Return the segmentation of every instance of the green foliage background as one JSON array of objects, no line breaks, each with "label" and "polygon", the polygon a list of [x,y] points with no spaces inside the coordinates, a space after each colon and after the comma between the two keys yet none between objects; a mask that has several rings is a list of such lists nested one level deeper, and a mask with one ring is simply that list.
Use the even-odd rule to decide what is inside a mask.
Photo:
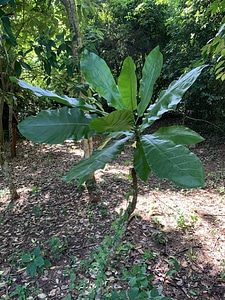
[{"label": "green foliage background", "polygon": [[[183,115],[211,121],[215,123],[223,123],[225,106],[223,77],[224,71],[224,14],[225,0],[183,1],[158,0],[152,1],[129,0],[95,1],[83,0],[76,3],[81,27],[84,47],[96,53],[106,61],[116,79],[120,73],[122,62],[129,54],[133,59],[137,68],[136,72],[137,78],[141,79],[141,71],[146,56],[155,46],[159,45],[164,57],[163,71],[160,80],[155,87],[156,94],[183,73],[203,62],[209,63],[213,68],[204,70],[203,75],[196,82],[186,95],[183,104],[177,108]],[[7,78],[11,75],[19,77],[35,85],[53,90],[62,95],[76,96],[81,92],[88,97],[88,86],[83,83],[79,75],[78,58],[72,55],[72,43],[65,10],[60,1],[46,0],[39,1],[11,0],[5,0],[0,3],[0,15],[1,41],[0,48],[2,73]],[[16,109],[20,119],[45,107],[58,106],[58,104],[47,101],[43,99],[41,103],[31,95],[28,96],[15,88],[12,92],[17,96]],[[104,99],[100,99],[103,106],[107,106]]]}]

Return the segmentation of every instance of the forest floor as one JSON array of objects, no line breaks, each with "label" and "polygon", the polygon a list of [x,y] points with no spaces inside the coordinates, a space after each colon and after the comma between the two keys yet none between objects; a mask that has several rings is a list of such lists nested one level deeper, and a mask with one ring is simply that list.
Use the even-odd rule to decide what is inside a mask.
[{"label": "forest floor", "polygon": [[[39,145],[20,139],[17,145],[17,156],[9,163],[14,172],[14,181],[21,197],[10,204],[4,177],[0,176],[0,299],[86,299],[82,286],[87,278],[89,289],[95,282],[96,276],[90,271],[88,261],[106,235],[110,235],[110,227],[113,221],[117,219],[121,208],[125,208],[127,204],[126,195],[131,189],[129,171],[132,165],[131,147],[126,150],[118,159],[106,165],[105,169],[96,172],[97,185],[93,204],[86,188],[77,188],[74,182],[68,183],[63,182],[61,176],[82,158],[81,143],[68,141],[61,145]],[[152,174],[147,183],[138,182],[139,194],[137,207],[117,253],[105,270],[106,291],[113,289],[118,291],[126,286],[127,282],[120,279],[126,270],[132,271],[133,265],[141,265],[144,260],[147,274],[154,274],[153,284],[161,290],[165,296],[176,300],[187,299],[204,299],[221,300],[225,298],[225,137],[204,134],[205,141],[190,148],[202,160],[205,170],[206,183],[204,188],[188,190],[175,187],[169,181],[156,179]],[[25,270],[28,263],[26,259],[32,251],[41,248],[41,254],[33,253],[30,259],[33,263],[37,257],[50,260],[51,266],[47,266],[47,261],[39,260],[34,271],[41,271],[42,262],[46,267],[42,275],[35,273],[34,278]]]}]

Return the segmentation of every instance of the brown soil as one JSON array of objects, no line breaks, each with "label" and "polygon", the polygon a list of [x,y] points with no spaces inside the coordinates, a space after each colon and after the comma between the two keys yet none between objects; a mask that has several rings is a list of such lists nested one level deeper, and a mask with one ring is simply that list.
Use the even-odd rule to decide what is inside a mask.
[{"label": "brown soil", "polygon": [[[16,284],[30,288],[35,287],[36,299],[63,299],[70,293],[73,299],[83,299],[77,296],[76,287],[72,292],[70,288],[71,278],[68,273],[79,271],[77,282],[85,277],[93,281],[91,274],[84,273],[80,267],[81,260],[88,259],[109,231],[112,221],[116,219],[121,208],[126,208],[126,194],[130,189],[129,170],[131,166],[131,149],[122,154],[117,160],[109,164],[102,170],[96,171],[97,185],[94,198],[91,199],[86,188],[78,189],[73,182],[65,184],[60,177],[82,158],[81,143],[66,142],[62,145],[38,145],[22,140],[17,145],[17,156],[11,163],[20,198],[11,204],[6,192],[6,185],[1,175],[0,180],[1,197],[0,202],[0,299],[9,299],[8,295],[16,289]],[[129,241],[132,245],[126,254],[120,255],[106,273],[109,288],[120,289],[123,285],[119,279],[125,266],[129,269],[142,259],[144,251],[148,250],[154,253],[154,258],[147,262],[149,274],[154,273],[154,284],[163,290],[163,294],[174,299],[207,299],[220,300],[225,299],[225,168],[224,158],[225,148],[224,139],[212,137],[191,149],[199,156],[204,164],[206,177],[206,186],[201,189],[186,190],[175,187],[167,181],[160,181],[152,175],[147,184],[139,181],[139,195],[137,208],[123,240],[123,246]],[[51,267],[45,270],[43,274],[31,278],[25,271],[25,266],[21,262],[22,254],[30,251],[39,246],[51,263]],[[58,257],[54,256],[49,241],[52,237],[57,237],[61,240],[62,252]],[[170,257],[172,256],[179,262],[181,270],[171,276],[166,276],[167,271],[171,268]],[[19,299],[18,295],[12,299]],[[20,299],[33,299],[28,297]]]}]

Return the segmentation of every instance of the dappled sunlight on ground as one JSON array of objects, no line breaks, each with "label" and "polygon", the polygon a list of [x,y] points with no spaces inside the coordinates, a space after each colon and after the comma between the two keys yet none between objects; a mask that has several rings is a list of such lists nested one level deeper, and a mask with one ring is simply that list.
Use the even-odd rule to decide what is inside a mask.
[{"label": "dappled sunlight on ground", "polygon": [[[95,187],[96,203],[91,203],[89,193],[85,186],[78,188],[75,182],[66,183],[62,181],[62,176],[83,157],[82,144],[69,141],[61,145],[38,145],[25,141],[19,141],[18,146],[18,156],[11,162],[11,167],[14,171],[14,180],[21,198],[10,204],[4,179],[0,176],[0,190],[3,191],[0,198],[0,258],[1,268],[5,273],[10,272],[13,280],[10,286],[5,279],[7,275],[3,276],[3,283],[0,287],[0,295],[15,288],[15,284],[28,283],[30,279],[25,272],[14,268],[10,262],[14,259],[19,262],[22,253],[32,250],[37,245],[44,249],[52,262],[52,269],[47,270],[43,275],[36,278],[42,294],[48,295],[47,299],[63,299],[69,292],[69,277],[65,275],[65,269],[74,264],[71,257],[76,261],[77,269],[82,259],[88,258],[95,248],[100,245],[104,236],[110,233],[109,229],[112,222],[118,217],[121,208],[125,209],[128,203],[126,199],[132,188],[130,174],[131,163],[132,159],[130,149],[114,161],[106,165],[105,169],[96,171],[97,186]],[[185,190],[174,186],[166,180],[159,180],[151,175],[147,183],[138,180],[139,195],[136,209],[123,239],[124,246],[128,241],[133,245],[126,255],[126,260],[119,263],[113,277],[110,269],[109,286],[120,286],[124,284],[118,278],[121,274],[122,267],[132,268],[134,264],[141,261],[146,250],[154,253],[154,259],[147,262],[149,272],[154,272],[154,283],[162,288],[165,294],[177,300],[190,299],[213,300],[222,300],[225,292],[225,283],[220,275],[224,271],[223,267],[225,255],[225,196],[224,181],[225,177],[223,157],[225,151],[213,143],[192,149],[200,154],[206,169],[206,187],[202,189]],[[53,237],[58,237],[67,243],[66,249],[61,258],[57,259],[52,256],[48,240]],[[171,256],[176,258],[181,267],[180,272],[171,277],[165,277],[170,265],[169,260]],[[78,276],[88,276],[81,272]],[[91,285],[94,278],[89,277]]]}]

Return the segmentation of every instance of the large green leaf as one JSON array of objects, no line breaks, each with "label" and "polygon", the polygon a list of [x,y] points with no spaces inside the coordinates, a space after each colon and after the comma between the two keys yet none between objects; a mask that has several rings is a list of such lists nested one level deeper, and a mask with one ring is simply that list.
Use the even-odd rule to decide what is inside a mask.
[{"label": "large green leaf", "polygon": [[144,150],[146,158],[150,167],[157,177],[162,178],[166,178],[172,181],[176,185],[187,188],[191,188],[200,187],[204,185],[204,172],[202,164],[197,156],[190,152],[188,149],[181,145],[175,145],[172,141],[164,140],[157,139],[154,135],[144,135],[141,139],[142,146]]},{"label": "large green leaf", "polygon": [[138,116],[142,116],[148,106],[152,96],[154,84],[160,75],[162,67],[163,61],[163,57],[160,51],[158,46],[154,49],[153,49],[147,57],[142,71],[142,78],[140,81],[140,87],[139,92],[141,101],[140,102],[137,109],[138,115]]},{"label": "large green leaf", "polygon": [[133,111],[137,108],[137,80],[135,72],[136,68],[136,67],[131,57],[127,57],[124,61],[120,75],[118,79],[118,86],[121,96],[122,97],[121,102],[124,108],[128,110]]},{"label": "large green leaf", "polygon": [[55,110],[45,110],[41,111],[38,115],[29,117],[22,121],[18,126],[20,133],[28,139],[37,143],[59,144],[64,142],[65,140],[70,139],[78,140],[82,138],[88,138],[94,134],[95,132],[89,129],[89,124],[91,120],[91,116],[76,108],[65,107]]},{"label": "large green leaf", "polygon": [[74,107],[93,112],[101,113],[103,112],[99,110],[93,105],[86,103],[84,99],[80,98],[71,98],[65,95],[64,96],[60,96],[48,90],[43,89],[29,84],[23,80],[20,80],[15,77],[10,77],[11,81],[16,83],[22,87],[22,88],[27,89],[33,92],[36,96],[41,97],[45,97],[55,101],[62,104],[69,106]]},{"label": "large green leaf", "polygon": [[2,9],[0,9],[0,20],[4,29],[5,33],[6,33],[7,37],[6,39],[9,44],[13,46],[16,46],[17,44],[16,39],[12,31],[11,26],[10,19]]},{"label": "large green leaf", "polygon": [[192,84],[193,84],[200,74],[202,70],[205,66],[201,66],[192,70],[186,74],[181,76],[178,80],[171,83],[167,90],[162,91],[159,96],[159,97],[154,104],[150,105],[143,119],[143,122],[141,126],[141,130],[143,130],[148,127],[156,120],[160,118],[164,113],[175,109],[177,105],[181,100],[184,94]]},{"label": "large green leaf", "polygon": [[108,146],[104,148],[101,150],[95,150],[92,155],[88,158],[79,162],[76,166],[71,167],[70,171],[64,176],[64,181],[68,182],[74,179],[78,179],[78,185],[81,185],[88,178],[89,174],[94,172],[99,169],[103,169],[106,163],[107,163],[115,159],[117,155],[121,153],[124,148],[124,145],[130,137],[130,135],[129,135],[124,138],[120,140],[114,141]]},{"label": "large green leaf", "polygon": [[126,131],[131,129],[134,124],[134,119],[133,114],[131,111],[125,110],[117,110],[119,111],[115,111],[104,117],[98,118],[93,119],[90,124],[90,128],[95,130],[97,133],[112,132]]},{"label": "large green leaf", "polygon": [[121,97],[115,81],[108,66],[107,66],[106,62],[94,53],[85,50],[81,59],[80,63],[81,69],[87,81],[96,92],[102,97],[106,99],[109,105],[117,109],[127,109],[123,105]]},{"label": "large green leaf", "polygon": [[164,140],[168,140],[172,141],[176,144],[187,145],[193,145],[200,142],[204,141],[204,138],[194,131],[186,127],[180,126],[172,126],[168,127],[162,127],[153,134],[156,138]]},{"label": "large green leaf", "polygon": [[148,178],[151,171],[150,167],[148,163],[141,143],[140,142],[136,142],[136,147],[134,151],[134,160],[133,162],[134,168],[137,174],[142,180],[146,182]]}]

